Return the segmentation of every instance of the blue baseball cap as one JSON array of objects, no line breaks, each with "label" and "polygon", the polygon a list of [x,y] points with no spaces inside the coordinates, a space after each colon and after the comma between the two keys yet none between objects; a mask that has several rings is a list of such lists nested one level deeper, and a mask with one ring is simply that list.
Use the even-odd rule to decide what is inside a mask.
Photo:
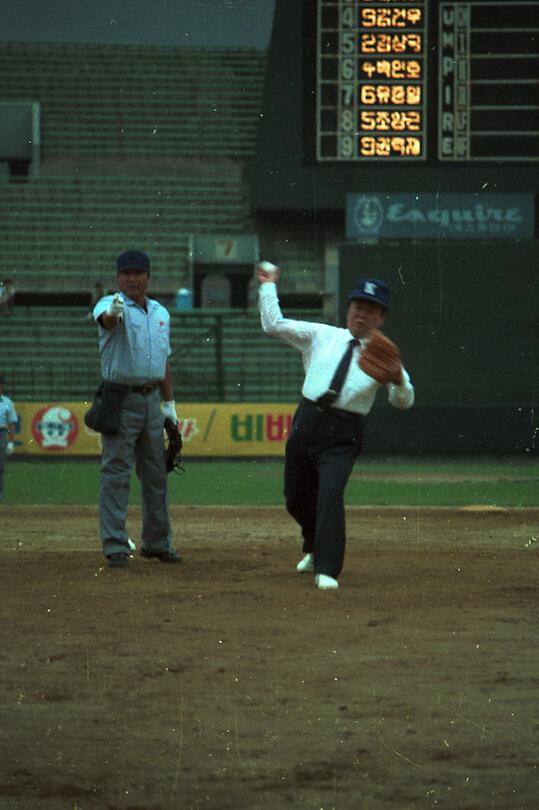
[{"label": "blue baseball cap", "polygon": [[376,279],[359,279],[356,283],[353,289],[348,296],[349,301],[360,299],[368,300],[378,304],[386,310],[389,308],[390,292],[388,287],[382,280]]},{"label": "blue baseball cap", "polygon": [[150,260],[147,254],[142,251],[136,250],[129,250],[122,253],[117,257],[116,262],[117,274],[123,270],[130,269],[141,270],[139,271],[150,273]]}]

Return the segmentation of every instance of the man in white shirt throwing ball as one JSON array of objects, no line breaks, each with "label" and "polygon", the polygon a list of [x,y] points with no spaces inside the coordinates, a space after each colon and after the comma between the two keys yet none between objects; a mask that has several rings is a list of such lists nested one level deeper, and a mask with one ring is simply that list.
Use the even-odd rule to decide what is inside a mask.
[{"label": "man in white shirt throwing ball", "polygon": [[383,281],[376,279],[359,279],[349,296],[346,328],[284,318],[281,311],[277,291],[280,269],[268,262],[261,262],[257,269],[261,323],[265,332],[282,338],[302,353],[305,375],[302,391],[302,399],[294,416],[285,454],[285,497],[287,510],[301,527],[304,555],[297,567],[298,573],[314,573],[317,588],[333,590],[339,587],[338,578],[343,566],[346,540],[345,525],[344,491],[354,464],[362,448],[363,417],[369,413],[379,387],[386,385],[390,405],[403,410],[413,406],[414,390],[408,374],[401,364],[398,349],[380,332],[389,304],[389,289]]}]

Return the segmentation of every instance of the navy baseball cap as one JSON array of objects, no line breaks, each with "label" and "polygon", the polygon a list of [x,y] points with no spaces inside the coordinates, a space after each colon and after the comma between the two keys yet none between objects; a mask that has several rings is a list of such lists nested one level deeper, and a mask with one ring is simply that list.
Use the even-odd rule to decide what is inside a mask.
[{"label": "navy baseball cap", "polygon": [[369,300],[380,305],[386,310],[389,308],[390,292],[388,286],[382,281],[378,279],[359,279],[356,283],[353,289],[348,296],[349,301],[360,299]]},{"label": "navy baseball cap", "polygon": [[141,270],[139,271],[150,273],[150,260],[146,253],[136,250],[129,250],[120,254],[117,258],[116,262],[117,274],[123,270],[130,269]]}]

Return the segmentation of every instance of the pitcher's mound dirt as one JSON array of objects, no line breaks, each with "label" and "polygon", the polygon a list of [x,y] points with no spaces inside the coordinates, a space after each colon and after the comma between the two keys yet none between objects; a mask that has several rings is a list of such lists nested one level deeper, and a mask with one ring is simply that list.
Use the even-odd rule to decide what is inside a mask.
[{"label": "pitcher's mound dirt", "polygon": [[[294,572],[301,550],[296,528],[282,508],[173,508],[174,539],[185,561],[173,566],[132,558],[128,571],[104,568],[97,538],[97,513],[95,508],[2,508],[2,696],[0,806],[6,810],[87,810],[279,809],[372,810],[427,808],[506,810],[538,806],[538,558],[536,553],[539,512],[532,510],[501,511],[348,509],[348,553],[338,592],[317,591],[310,576]],[[139,513],[130,513],[129,532],[139,545]]]}]

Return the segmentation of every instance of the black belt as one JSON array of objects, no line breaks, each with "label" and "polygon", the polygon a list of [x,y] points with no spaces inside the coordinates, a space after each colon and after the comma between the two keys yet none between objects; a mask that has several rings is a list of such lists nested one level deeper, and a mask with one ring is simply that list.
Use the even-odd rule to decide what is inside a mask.
[{"label": "black belt", "polygon": [[302,399],[302,403],[314,407],[317,411],[333,415],[354,422],[362,420],[362,414],[354,413],[333,407],[329,405],[310,400],[304,397]]},{"label": "black belt", "polygon": [[160,383],[156,382],[150,383],[151,382],[138,386],[131,386],[118,383],[109,383],[117,390],[123,391],[126,393],[139,393],[144,395],[148,395],[157,389]]},{"label": "black belt", "polygon": [[142,395],[147,395],[155,391],[158,387],[158,383],[147,383],[140,386],[132,386],[128,387],[130,392],[144,394]]}]

